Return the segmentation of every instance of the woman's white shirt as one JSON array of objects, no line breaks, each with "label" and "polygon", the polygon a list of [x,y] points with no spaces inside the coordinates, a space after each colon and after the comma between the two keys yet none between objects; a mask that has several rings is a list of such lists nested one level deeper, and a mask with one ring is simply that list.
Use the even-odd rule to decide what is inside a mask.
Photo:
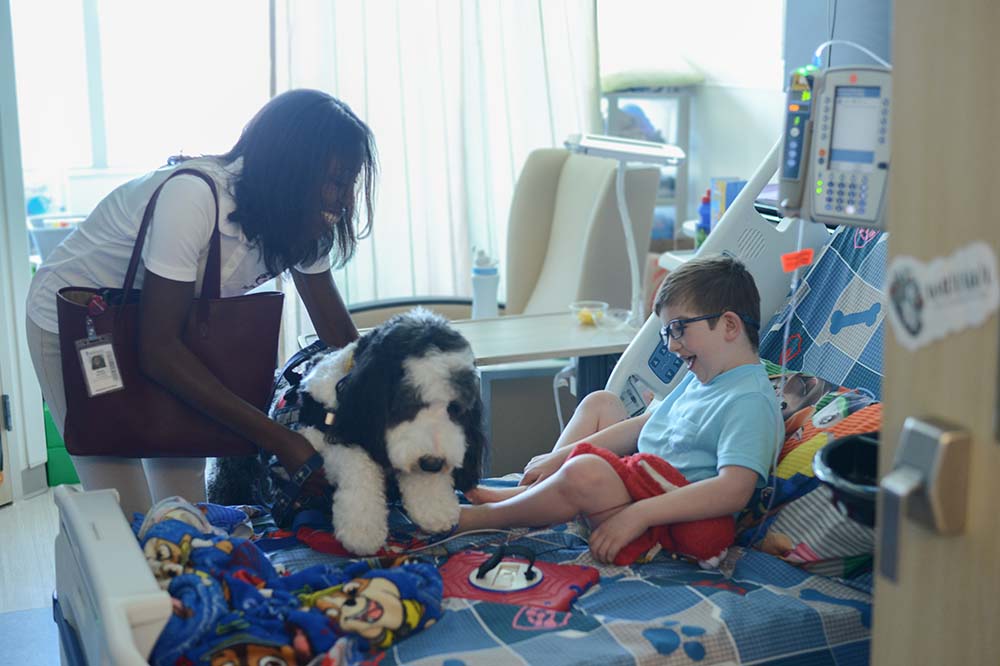
[{"label": "woman's white shirt", "polygon": [[[225,166],[213,158],[199,158],[174,166],[165,167],[128,182],[111,192],[63,243],[51,253],[32,281],[28,296],[28,316],[42,329],[57,333],[56,293],[65,286],[122,287],[144,210],[155,190],[178,168],[194,168],[214,178],[219,196],[219,223],[221,246],[221,297],[241,295],[272,278],[257,250],[248,243],[239,225],[227,219],[235,208],[231,183],[241,167],[241,160]],[[172,179],[161,191],[148,232],[135,282],[135,288],[141,288],[146,269],[170,280],[196,283],[195,294],[200,294],[215,217],[215,205],[208,185],[198,177],[185,174]],[[306,273],[320,273],[330,269],[330,259],[326,255],[310,266],[297,266],[296,270]]]}]

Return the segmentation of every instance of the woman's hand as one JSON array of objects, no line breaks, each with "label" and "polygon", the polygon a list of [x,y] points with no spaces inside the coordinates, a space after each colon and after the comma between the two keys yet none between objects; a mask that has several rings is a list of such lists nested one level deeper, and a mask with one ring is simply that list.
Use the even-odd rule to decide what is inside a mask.
[{"label": "woman's hand", "polygon": [[[270,449],[274,453],[285,470],[290,474],[294,473],[317,452],[305,437],[285,427],[279,441],[274,443]],[[302,486],[305,493],[311,495],[321,495],[329,484],[321,470],[316,471],[306,481]]]},{"label": "woman's hand", "polygon": [[602,562],[612,563],[620,550],[644,533],[648,526],[644,517],[636,504],[631,504],[606,520],[591,533],[589,543],[590,549],[595,558]]},{"label": "woman's hand", "polygon": [[573,447],[569,446],[555,450],[549,453],[536,456],[531,459],[524,469],[524,473],[519,485],[524,486],[539,482],[552,475],[561,467],[572,451]]}]

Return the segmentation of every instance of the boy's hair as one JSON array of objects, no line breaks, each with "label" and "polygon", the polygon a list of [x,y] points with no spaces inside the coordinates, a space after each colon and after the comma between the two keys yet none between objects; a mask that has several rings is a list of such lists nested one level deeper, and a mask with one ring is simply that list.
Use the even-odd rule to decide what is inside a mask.
[{"label": "boy's hair", "polygon": [[[754,279],[741,261],[725,255],[688,260],[667,276],[659,289],[655,301],[654,310],[657,317],[663,308],[669,306],[682,306],[695,310],[693,314],[704,315],[727,312],[732,312],[741,316],[747,336],[754,350],[759,348],[759,330],[748,319],[755,323],[760,322],[760,297]],[[714,328],[718,320],[709,320],[709,327]]]}]

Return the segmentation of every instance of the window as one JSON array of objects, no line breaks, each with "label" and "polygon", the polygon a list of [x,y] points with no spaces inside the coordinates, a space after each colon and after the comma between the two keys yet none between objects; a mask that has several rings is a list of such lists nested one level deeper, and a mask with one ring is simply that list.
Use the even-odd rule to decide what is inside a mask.
[{"label": "window", "polygon": [[28,213],[88,213],[105,194],[123,181],[164,164],[168,156],[181,152],[195,154],[223,152],[233,145],[242,127],[269,97],[268,6],[267,0],[177,0],[167,3],[139,3],[129,0],[11,0],[22,158]]}]

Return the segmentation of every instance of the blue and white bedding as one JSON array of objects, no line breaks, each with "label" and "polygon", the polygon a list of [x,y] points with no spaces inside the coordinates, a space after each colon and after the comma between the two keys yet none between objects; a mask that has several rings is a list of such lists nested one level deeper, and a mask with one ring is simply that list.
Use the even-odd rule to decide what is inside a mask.
[{"label": "blue and white bedding", "polygon": [[[461,666],[467,664],[722,664],[868,664],[872,607],[870,572],[849,580],[810,574],[772,555],[734,546],[719,570],[701,570],[696,564],[661,554],[648,563],[622,567],[600,564],[589,555],[585,528],[573,523],[545,530],[462,536],[421,551],[440,565],[452,554],[468,549],[487,550],[505,542],[528,547],[543,561],[594,566],[600,571],[600,582],[582,594],[568,612],[446,598],[444,615],[436,624],[369,659],[373,663]],[[788,370],[810,373],[878,400],[881,393],[884,314],[881,305],[887,236],[882,232],[844,227],[839,230],[798,287],[794,314],[787,305],[772,320],[761,343],[761,356],[776,362],[787,361]],[[303,545],[272,553],[272,560],[293,570],[313,564],[343,562],[337,557],[317,553]],[[397,522],[393,535],[402,543],[414,541]],[[783,330],[787,317],[792,316],[789,346],[784,349]]]},{"label": "blue and white bedding", "polygon": [[[451,554],[470,549],[486,550],[507,543],[529,547],[541,561],[590,565],[600,570],[600,582],[578,597],[569,612],[451,598],[444,599],[445,615],[435,624],[367,660],[385,666],[393,664],[437,664],[453,666],[468,664],[593,664],[603,666],[644,663],[668,664],[868,664],[872,606],[870,574],[850,581],[808,574],[772,556],[753,550],[734,547],[720,570],[701,570],[696,564],[661,554],[648,563],[622,567],[597,563],[588,553],[585,527],[573,523],[539,531],[517,530],[510,533],[463,535],[419,552],[439,565]],[[340,564],[346,560],[298,545],[271,552],[271,561],[294,571],[316,564]],[[407,542],[406,530],[397,521],[393,533],[395,542]]]},{"label": "blue and white bedding", "polygon": [[[808,573],[777,557],[756,550],[733,547],[719,570],[702,570],[696,564],[661,554],[648,563],[619,567],[595,562],[588,551],[586,529],[576,523],[544,530],[462,536],[420,551],[440,566],[452,554],[470,549],[485,550],[506,543],[529,547],[541,561],[593,566],[599,570],[601,580],[578,598],[568,612],[451,598],[444,600],[445,613],[436,624],[369,659],[370,663],[460,666],[468,664],[708,664],[833,665],[868,664],[872,607],[870,572],[848,580]],[[795,297],[796,311],[786,306],[772,320],[762,339],[761,356],[788,366],[788,370],[814,374],[838,386],[846,386],[877,400],[881,394],[883,318],[881,286],[885,263],[886,233],[841,227],[803,280]],[[271,553],[272,560],[294,570],[314,564],[340,563],[345,560],[298,545]],[[422,543],[397,522],[393,534],[398,543]],[[787,317],[792,316],[789,345],[784,349],[783,330]]]}]

